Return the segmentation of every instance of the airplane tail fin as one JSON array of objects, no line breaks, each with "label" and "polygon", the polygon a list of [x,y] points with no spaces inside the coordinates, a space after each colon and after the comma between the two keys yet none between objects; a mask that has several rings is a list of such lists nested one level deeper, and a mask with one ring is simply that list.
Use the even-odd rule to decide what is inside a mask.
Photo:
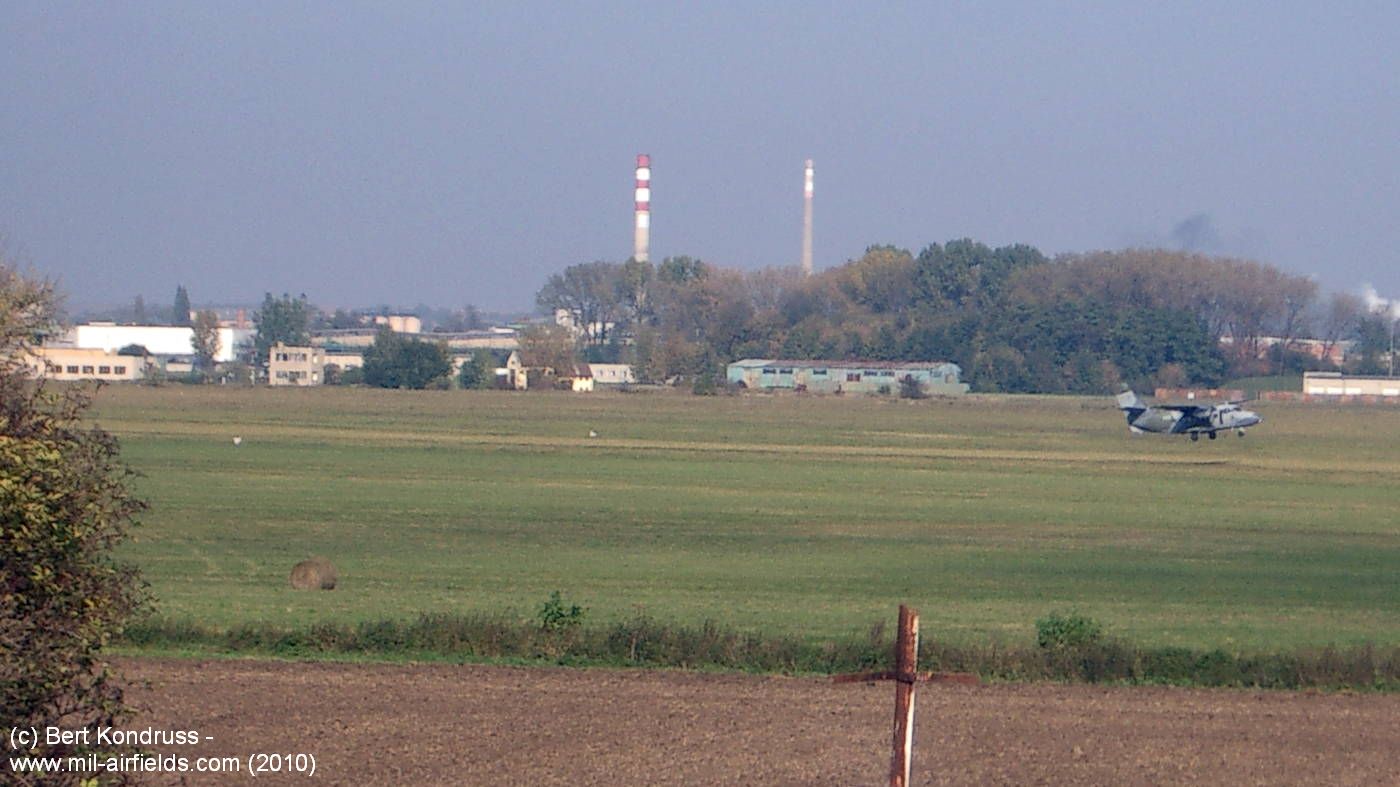
[{"label": "airplane tail fin", "polygon": [[1116,396],[1119,410],[1143,410],[1147,409],[1145,405],[1133,390],[1126,390]]},{"label": "airplane tail fin", "polygon": [[1116,399],[1119,409],[1125,412],[1127,420],[1130,425],[1144,412],[1147,410],[1147,407],[1133,390],[1126,390],[1117,395]]}]

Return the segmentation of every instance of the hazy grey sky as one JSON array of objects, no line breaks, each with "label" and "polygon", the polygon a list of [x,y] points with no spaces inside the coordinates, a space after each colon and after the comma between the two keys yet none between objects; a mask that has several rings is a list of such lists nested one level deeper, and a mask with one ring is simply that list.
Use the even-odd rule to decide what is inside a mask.
[{"label": "hazy grey sky", "polygon": [[77,303],[166,302],[183,282],[196,303],[254,301],[265,291],[304,292],[322,306],[427,303],[525,309],[548,274],[577,262],[630,256],[634,154],[653,155],[652,259],[680,253],[742,268],[796,264],[800,246],[802,161],[816,159],[816,267],[836,266],[876,242],[910,247],[967,236],[993,244],[1026,242],[1051,253],[1138,245],[1199,246],[1203,251],[1251,256],[1318,279],[1329,289],[1400,294],[1400,3],[615,3],[65,3],[12,0],[0,8],[0,233],[22,260],[55,277]]}]

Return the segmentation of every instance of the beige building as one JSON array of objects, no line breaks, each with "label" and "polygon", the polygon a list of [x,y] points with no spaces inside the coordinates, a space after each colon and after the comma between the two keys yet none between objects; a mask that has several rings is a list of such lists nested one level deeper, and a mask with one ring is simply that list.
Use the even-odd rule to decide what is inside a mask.
[{"label": "beige building", "polygon": [[345,370],[363,368],[363,353],[346,349],[323,349],[322,353],[325,365],[329,366],[334,365],[343,371]]},{"label": "beige building", "polygon": [[1355,396],[1400,397],[1400,378],[1373,376],[1355,376],[1332,372],[1309,372],[1304,375],[1304,394],[1316,396]]},{"label": "beige building", "polygon": [[52,380],[66,381],[85,380],[120,381],[134,381],[144,378],[148,362],[144,356],[120,355],[115,352],[101,349],[57,346],[41,346],[30,350],[24,362],[37,374]]},{"label": "beige building", "polygon": [[320,385],[324,383],[325,354],[321,348],[306,346],[288,346],[279,342],[271,348],[269,355],[269,384],[273,386],[303,386]]},{"label": "beige building", "polygon": [[568,390],[575,392],[590,392],[594,390],[594,378],[591,365],[586,363],[579,363],[568,373],[561,372],[558,376],[560,383],[568,386]]}]

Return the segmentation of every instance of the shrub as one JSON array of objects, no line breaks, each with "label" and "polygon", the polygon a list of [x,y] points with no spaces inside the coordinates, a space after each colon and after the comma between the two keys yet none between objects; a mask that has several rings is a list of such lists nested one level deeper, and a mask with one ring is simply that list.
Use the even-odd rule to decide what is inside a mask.
[{"label": "shrub", "polygon": [[[35,335],[48,326],[54,299],[49,284],[31,282],[0,263],[0,360],[0,395],[0,702],[10,726],[24,728],[89,728],[114,724],[127,716],[120,685],[101,652],[144,601],[144,590],[134,570],[113,560],[112,553],[144,506],[127,490],[128,471],[118,463],[118,442],[106,432],[82,423],[89,399],[85,389],[71,388],[56,392],[30,376],[26,367],[11,359],[21,357]],[[32,754],[47,757],[79,756],[95,748],[71,744],[47,745],[41,739]]]},{"label": "shrub", "polygon": [[1104,629],[1100,623],[1091,618],[1074,613],[1063,615],[1057,612],[1053,612],[1046,617],[1036,621],[1037,635],[1037,643],[1039,647],[1046,650],[1079,648],[1100,643]]},{"label": "shrub", "polygon": [[899,397],[909,399],[923,399],[928,398],[928,394],[923,383],[918,380],[910,373],[899,379]]},{"label": "shrub", "polygon": [[566,606],[561,598],[561,593],[556,590],[551,595],[549,599],[542,604],[537,616],[542,630],[552,632],[575,628],[581,626],[586,610],[576,604]]}]

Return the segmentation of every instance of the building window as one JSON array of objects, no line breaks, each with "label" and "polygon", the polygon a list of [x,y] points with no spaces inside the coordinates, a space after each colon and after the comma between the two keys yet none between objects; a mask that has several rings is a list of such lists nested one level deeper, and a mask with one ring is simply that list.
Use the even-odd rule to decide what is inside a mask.
[{"label": "building window", "polygon": [[79,366],[75,365],[71,365],[66,367],[66,373],[71,374],[79,374]]},{"label": "building window", "polygon": [[848,372],[846,375],[846,382],[861,382],[861,374],[858,372]]},{"label": "building window", "polygon": [[778,368],[778,374],[783,375],[791,375],[794,371],[790,368]]},{"label": "building window", "polygon": [[99,374],[107,375],[111,375],[111,367],[105,365],[103,366],[99,366],[98,371]]},{"label": "building window", "polygon": [[82,374],[94,374],[94,367],[90,365],[83,365],[82,368]]},{"label": "building window", "polygon": [[762,369],[762,374],[773,374],[777,373],[777,369],[771,367],[767,367]]},{"label": "building window", "polygon": [[114,366],[113,369],[114,373],[118,375],[122,375],[126,374],[126,366]]},{"label": "building window", "polygon": [[825,376],[828,374],[828,370],[824,368],[819,368],[812,371],[813,376]]}]

